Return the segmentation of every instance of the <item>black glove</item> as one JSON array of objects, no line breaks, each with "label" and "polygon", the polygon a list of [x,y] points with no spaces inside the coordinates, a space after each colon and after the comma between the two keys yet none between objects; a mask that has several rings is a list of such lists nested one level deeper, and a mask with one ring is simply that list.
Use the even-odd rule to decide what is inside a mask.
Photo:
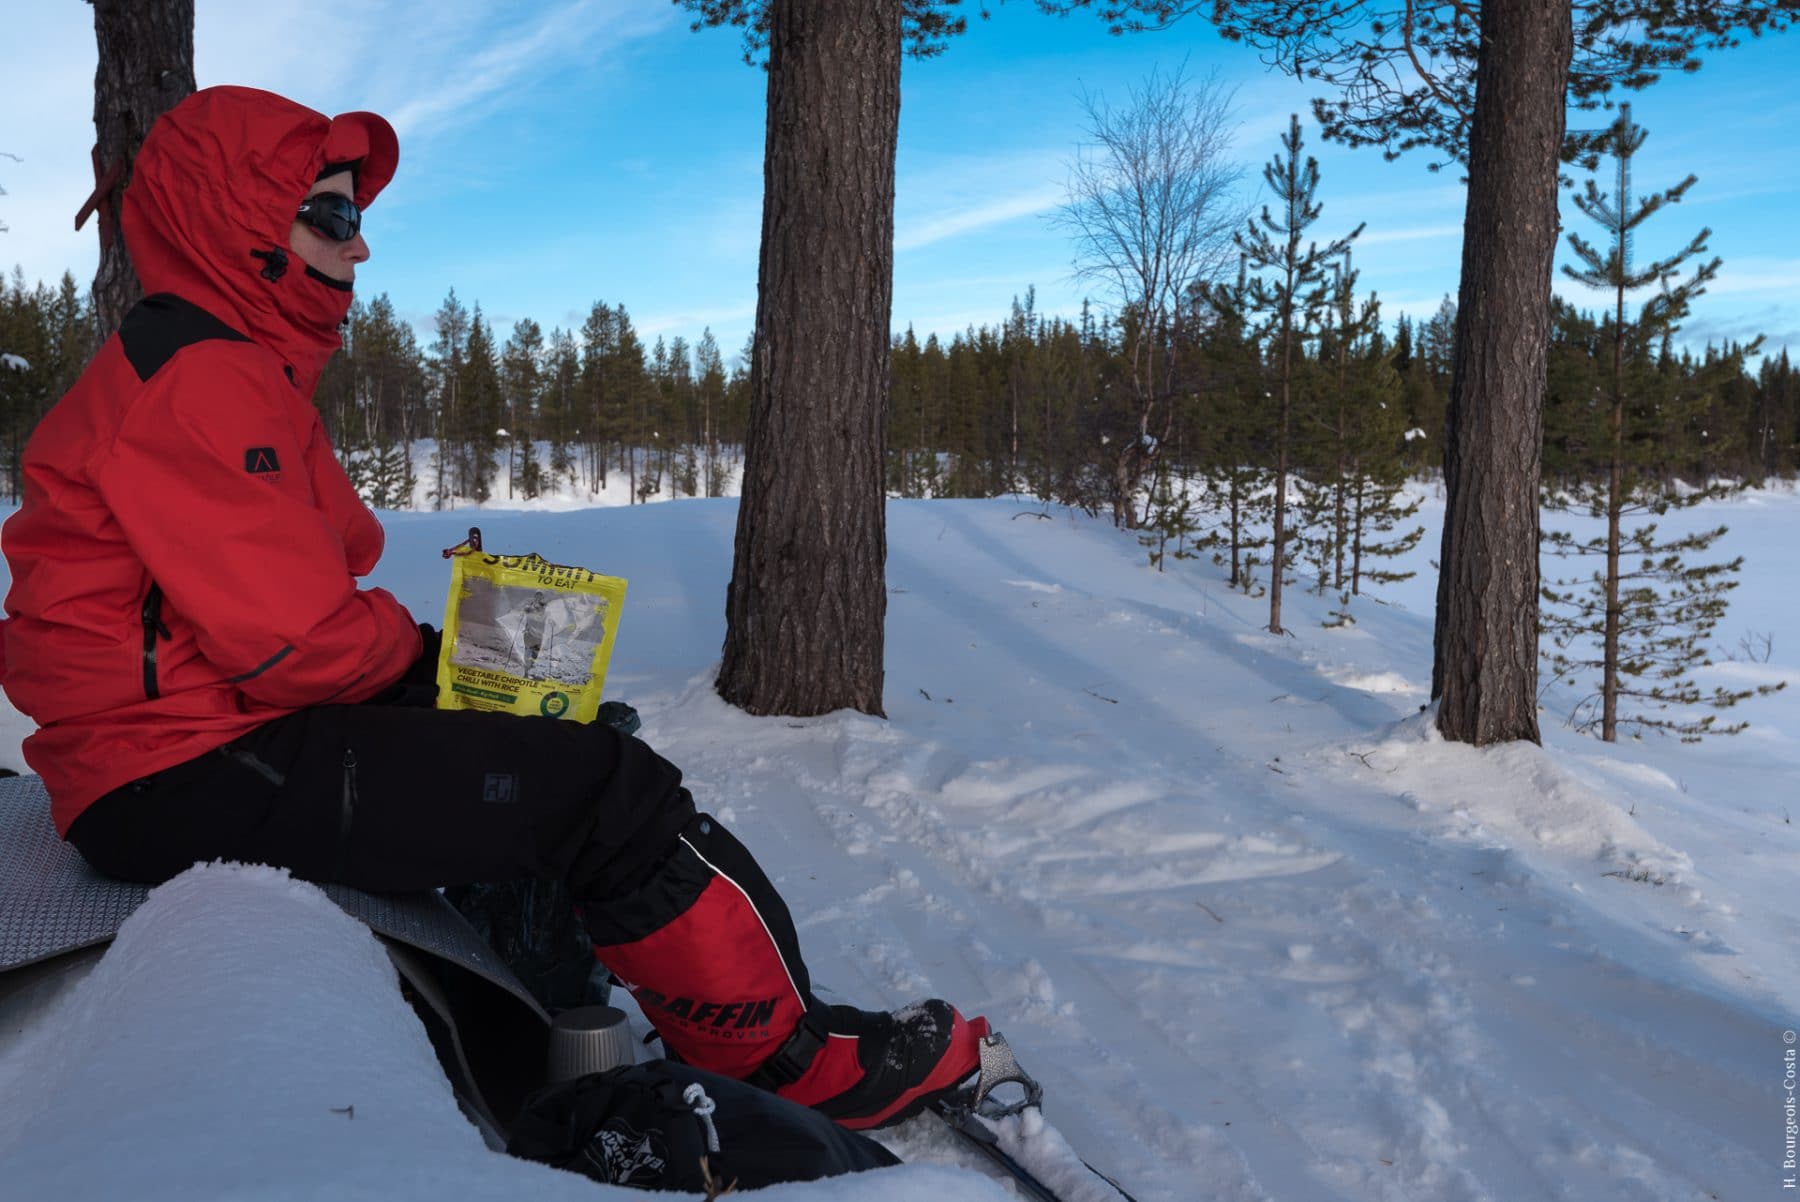
[{"label": "black glove", "polygon": [[394,684],[370,700],[370,704],[410,706],[429,708],[435,705],[437,693],[437,668],[442,642],[442,632],[422,622],[419,627],[423,645],[422,654]]},{"label": "black glove", "polygon": [[598,724],[611,726],[627,735],[634,735],[641,727],[641,720],[634,707],[619,701],[606,701],[599,705],[595,720]]},{"label": "black glove", "polygon": [[441,631],[425,623],[420,623],[419,628],[423,645],[422,654],[401,679],[404,684],[428,684],[435,688],[438,662],[440,658],[443,636]]}]

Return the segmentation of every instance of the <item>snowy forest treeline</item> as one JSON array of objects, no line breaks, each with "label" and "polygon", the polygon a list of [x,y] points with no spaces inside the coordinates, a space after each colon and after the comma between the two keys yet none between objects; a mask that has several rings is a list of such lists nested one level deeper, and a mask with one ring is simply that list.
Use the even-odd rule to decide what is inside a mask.
[{"label": "snowy forest treeline", "polygon": [[[404,508],[413,498],[411,443],[434,438],[440,450],[423,493],[442,507],[459,499],[532,498],[566,480],[597,491],[619,472],[635,497],[723,495],[742,450],[749,410],[748,347],[727,356],[709,332],[645,341],[622,303],[596,302],[579,329],[550,328],[526,317],[504,332],[452,291],[434,315],[435,338],[423,344],[385,294],[354,307],[342,352],[329,365],[315,399],[336,445],[372,505]],[[894,337],[887,456],[889,492],[900,497],[975,497],[1020,491],[1098,511],[1115,507],[1130,526],[1155,517],[1153,495],[1166,478],[1218,481],[1272,464],[1271,351],[1267,341],[1198,302],[1172,327],[1166,405],[1153,470],[1127,477],[1132,496],[1120,497],[1119,459],[1140,439],[1128,359],[1132,317],[1038,313],[1029,289],[1007,314],[944,339],[907,330]],[[1345,339],[1327,311],[1317,336],[1304,343],[1295,380],[1294,459],[1300,481],[1327,488],[1349,469],[1362,478],[1423,477],[1440,469],[1455,309],[1448,300],[1429,320],[1375,323]],[[1666,479],[1696,485],[1716,476],[1755,480],[1800,474],[1800,371],[1783,348],[1750,367],[1737,346],[1682,350],[1666,338],[1627,348],[1641,377],[1658,382],[1643,407],[1670,418],[1639,423]],[[70,275],[55,287],[28,283],[17,270],[0,284],[0,349],[15,357],[0,375],[0,423],[8,497],[18,497],[18,456],[36,423],[79,373],[95,349],[91,303]],[[1547,485],[1595,479],[1605,470],[1595,429],[1614,319],[1556,302],[1543,459]],[[1354,298],[1357,311],[1379,300],[1373,293]]]}]

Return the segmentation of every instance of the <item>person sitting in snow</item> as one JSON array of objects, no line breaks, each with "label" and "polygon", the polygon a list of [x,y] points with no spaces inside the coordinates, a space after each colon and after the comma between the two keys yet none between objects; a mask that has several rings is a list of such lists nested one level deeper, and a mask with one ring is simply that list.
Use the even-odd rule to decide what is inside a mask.
[{"label": "person sitting in snow", "polygon": [[936,999],[893,1014],[822,1004],[813,994],[789,910],[748,851],[714,818],[698,811],[678,769],[640,741],[604,725],[429,707],[439,637],[385,590],[357,587],[381,556],[384,532],[340,468],[310,398],[350,308],[356,267],[369,257],[361,216],[396,172],[398,140],[386,120],[362,111],[330,118],[265,91],[217,86],[192,94],[153,125],[122,201],[126,247],[147,293],[32,435],[23,460],[23,501],[0,538],[13,577],[3,635],[4,691],[38,726],[23,751],[50,794],[55,827],[101,873],[150,884],[214,858],[284,866],[303,878],[386,892],[525,878],[567,881],[598,959],[633,992],[673,1053],[695,1066],[755,1083],[858,1129],[895,1122],[974,1073],[985,1024]]}]

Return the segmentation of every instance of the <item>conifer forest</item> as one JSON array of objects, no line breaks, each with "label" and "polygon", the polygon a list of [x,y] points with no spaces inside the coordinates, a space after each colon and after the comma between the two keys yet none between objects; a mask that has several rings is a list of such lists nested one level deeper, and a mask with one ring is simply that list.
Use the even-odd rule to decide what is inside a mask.
[{"label": "conifer forest", "polygon": [[[709,333],[643,342],[624,304],[597,302],[580,329],[550,329],[528,318],[501,332],[452,292],[437,312],[439,336],[423,346],[385,294],[359,304],[315,399],[342,457],[363,474],[364,495],[377,507],[395,507],[407,494],[369,463],[399,466],[412,439],[436,439],[442,448],[440,497],[485,500],[495,478],[503,496],[535,497],[557,473],[597,488],[614,471],[632,474],[639,495],[718,496],[740,452],[746,415],[746,356],[723,351]],[[1134,318],[1085,311],[1073,318],[1038,313],[1028,288],[1006,314],[946,339],[905,330],[894,336],[887,457],[889,492],[898,497],[973,497],[1022,492],[1110,514],[1115,459],[1136,434],[1125,353]],[[1301,353],[1296,378],[1296,460],[1304,486],[1335,486],[1346,446],[1368,479],[1431,475],[1439,465],[1455,306],[1448,298],[1435,316],[1350,332],[1337,307],[1325,306]],[[1639,438],[1658,449],[1653,475],[1696,486],[1718,475],[1756,481],[1800,472],[1800,368],[1781,347],[1747,367],[1740,344],[1686,350],[1667,338],[1643,342],[1628,329],[1625,369],[1656,384],[1646,410],[1671,415]],[[1169,479],[1230,489],[1233,474],[1257,470],[1273,438],[1267,340],[1197,301],[1169,338],[1170,382],[1153,450],[1121,523],[1138,528],[1154,520]],[[0,374],[0,433],[8,499],[16,498],[18,457],[36,422],[77,376],[95,348],[89,303],[71,275],[52,287],[15,274],[0,281],[0,347],[26,364]],[[1545,441],[1546,479],[1567,486],[1602,475],[1605,451],[1586,431],[1598,417],[1594,380],[1609,372],[1615,316],[1557,303]],[[1380,300],[1373,291],[1350,300],[1353,313]]]},{"label": "conifer forest", "polygon": [[[409,443],[436,439],[432,493],[447,507],[454,499],[533,498],[558,475],[599,488],[614,471],[627,475],[636,495],[720,496],[740,455],[747,415],[747,354],[722,349],[711,335],[641,339],[624,303],[596,302],[580,329],[549,328],[527,318],[502,331],[452,291],[436,312],[437,337],[424,345],[385,294],[359,303],[315,399],[341,455],[375,507],[405,505]],[[1229,308],[1197,297],[1168,332],[1166,377],[1148,447],[1140,446],[1128,357],[1135,315],[1043,315],[1027,287],[1008,312],[945,339],[904,329],[893,338],[887,456],[889,494],[899,497],[978,497],[1020,492],[1110,515],[1119,500],[1120,524],[1141,529],[1169,519],[1167,498],[1188,487],[1250,497],[1270,470],[1275,437],[1269,338]],[[1336,282],[1297,349],[1292,427],[1298,487],[1362,490],[1439,470],[1455,308],[1449,298],[1429,320],[1368,321],[1377,293],[1349,294]],[[1684,348],[1671,337],[1644,338],[1627,317],[1621,369],[1649,386],[1627,440],[1655,453],[1641,470],[1661,482],[1699,486],[1717,477],[1757,481],[1800,472],[1800,368],[1781,347],[1747,365],[1743,345]],[[72,275],[51,286],[14,274],[0,281],[0,348],[14,357],[0,380],[0,442],[7,498],[17,498],[19,455],[36,422],[78,375],[95,348],[91,307]],[[1558,490],[1600,480],[1608,469],[1607,447],[1593,428],[1604,421],[1617,317],[1557,302],[1545,439],[1545,481]],[[1128,498],[1118,496],[1117,459],[1147,449]]]}]

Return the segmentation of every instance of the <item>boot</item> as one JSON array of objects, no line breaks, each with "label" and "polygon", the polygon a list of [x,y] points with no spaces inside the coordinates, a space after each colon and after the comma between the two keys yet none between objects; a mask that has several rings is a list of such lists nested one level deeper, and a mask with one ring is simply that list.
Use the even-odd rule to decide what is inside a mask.
[{"label": "boot", "polygon": [[582,908],[597,958],[629,989],[673,1056],[702,1069],[747,1081],[820,1111],[854,1130],[882,1126],[909,1116],[978,1070],[978,1038],[988,1030],[984,1019],[966,1020],[946,1002],[933,1000],[890,1014],[822,1004],[813,996],[789,910],[746,849],[710,815],[698,814],[682,831],[671,854],[642,883],[619,897],[589,899]]},{"label": "boot", "polygon": [[888,1126],[914,1116],[931,1101],[953,1089],[979,1069],[979,1039],[990,1031],[985,1018],[965,1019],[948,1003],[934,998],[893,1012],[864,1011],[844,1005],[826,1006],[815,1002],[789,1043],[763,1064],[748,1080],[787,1099],[814,1108],[844,1126],[856,1130]]}]

